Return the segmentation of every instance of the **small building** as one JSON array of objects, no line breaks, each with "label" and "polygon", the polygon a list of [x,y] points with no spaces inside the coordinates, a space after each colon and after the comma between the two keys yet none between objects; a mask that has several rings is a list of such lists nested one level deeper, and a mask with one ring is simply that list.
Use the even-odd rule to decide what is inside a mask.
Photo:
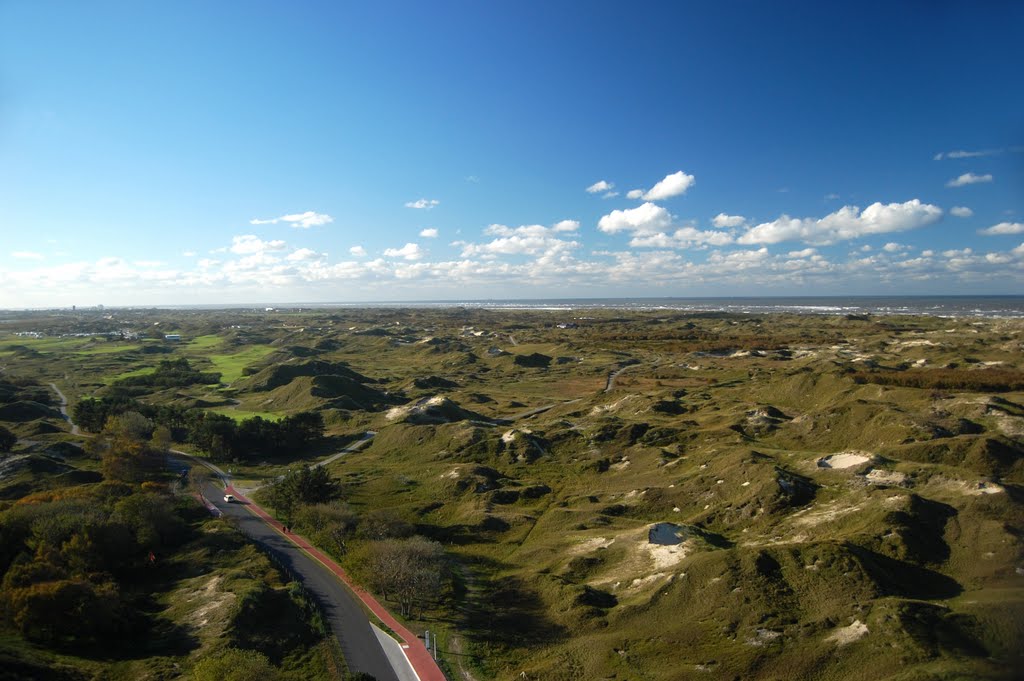
[{"label": "small building", "polygon": [[181,340],[181,334],[166,334],[164,337],[165,341],[177,342]]}]

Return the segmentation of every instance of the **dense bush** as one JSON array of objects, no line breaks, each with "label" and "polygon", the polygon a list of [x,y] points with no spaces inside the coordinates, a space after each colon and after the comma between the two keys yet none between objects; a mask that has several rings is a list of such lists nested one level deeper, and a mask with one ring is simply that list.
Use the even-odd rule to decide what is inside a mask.
[{"label": "dense bush", "polygon": [[209,373],[204,373],[192,368],[186,357],[175,360],[162,360],[153,373],[144,375],[127,377],[117,381],[114,385],[153,387],[159,388],[182,387],[197,384],[215,384],[220,382],[220,374],[215,372]]},{"label": "dense bush", "polygon": [[868,371],[855,371],[851,375],[854,381],[861,384],[870,383],[893,386],[939,390],[953,390],[983,392],[1003,392],[1024,390],[1024,372],[1014,370],[993,368],[979,369],[938,368],[934,369],[899,371],[888,370]]}]

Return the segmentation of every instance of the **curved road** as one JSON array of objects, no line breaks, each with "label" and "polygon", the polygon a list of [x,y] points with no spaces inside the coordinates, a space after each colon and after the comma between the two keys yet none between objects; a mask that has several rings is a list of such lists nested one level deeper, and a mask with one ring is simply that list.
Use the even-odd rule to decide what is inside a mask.
[{"label": "curved road", "polygon": [[[206,499],[226,517],[231,518],[245,535],[271,553],[318,601],[324,616],[340,644],[350,671],[369,673],[379,681],[401,681],[391,665],[361,605],[347,588],[324,566],[302,551],[278,531],[250,512],[240,503],[224,503],[223,498],[224,491],[211,480],[206,480],[201,488]],[[188,466],[192,463],[174,458],[179,465]]]},{"label": "curved road", "polygon": [[[325,566],[303,551],[262,519],[247,510],[244,504],[223,502],[224,490],[211,480],[205,479],[201,490],[209,507],[220,515],[231,518],[246,536],[272,554],[277,562],[288,570],[318,602],[323,615],[338,641],[350,673],[368,673],[378,681],[407,681],[410,677],[404,668],[407,664],[399,648],[390,652],[397,657],[394,664],[403,670],[398,674],[361,604],[348,588]],[[198,463],[185,453],[172,450],[167,458],[178,468],[188,468]],[[72,433],[78,435],[80,430],[67,413],[67,398],[53,382],[50,386],[61,400],[61,412],[72,428]],[[359,441],[320,464],[324,464],[363,446],[376,434],[370,431]],[[226,483],[228,476],[213,464],[202,462]]]}]

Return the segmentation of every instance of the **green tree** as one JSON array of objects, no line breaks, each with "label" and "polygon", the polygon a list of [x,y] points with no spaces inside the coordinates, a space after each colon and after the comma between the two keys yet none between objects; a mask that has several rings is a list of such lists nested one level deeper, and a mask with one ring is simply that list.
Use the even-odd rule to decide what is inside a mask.
[{"label": "green tree", "polygon": [[318,545],[339,556],[347,553],[347,541],[355,531],[358,523],[358,516],[346,506],[336,502],[331,504],[317,504],[298,507],[294,514],[293,519],[295,526],[308,536]]},{"label": "green tree", "polygon": [[104,427],[105,434],[115,439],[133,442],[143,442],[150,438],[154,429],[153,422],[141,414],[135,411],[127,411],[121,414],[110,417]]},{"label": "green tree", "polygon": [[170,448],[172,441],[172,434],[170,428],[165,425],[158,425],[153,431],[150,441],[150,446],[159,453],[166,454]]},{"label": "green tree", "polygon": [[299,506],[326,503],[340,496],[341,490],[339,481],[331,476],[325,468],[305,466],[300,469],[290,471],[283,477],[271,485],[267,495],[268,501],[282,516],[290,521],[293,513]]},{"label": "green tree", "polygon": [[9,452],[13,448],[17,441],[17,436],[5,427],[0,424],[0,452]]}]

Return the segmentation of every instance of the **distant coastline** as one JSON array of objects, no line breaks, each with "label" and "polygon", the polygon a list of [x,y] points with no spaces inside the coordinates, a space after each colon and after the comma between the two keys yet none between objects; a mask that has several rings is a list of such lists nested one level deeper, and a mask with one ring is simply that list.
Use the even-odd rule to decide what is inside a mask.
[{"label": "distant coastline", "polygon": [[[936,296],[809,296],[721,297],[638,297],[630,298],[488,299],[400,301],[317,302],[128,306],[109,306],[104,309],[172,309],[195,310],[238,309],[276,310],[298,309],[419,308],[466,308],[470,309],[576,311],[607,309],[690,312],[724,312],[750,314],[783,313],[833,315],[920,315],[942,317],[1024,318],[1024,295]],[[99,309],[95,307],[79,307],[79,311]]]}]

